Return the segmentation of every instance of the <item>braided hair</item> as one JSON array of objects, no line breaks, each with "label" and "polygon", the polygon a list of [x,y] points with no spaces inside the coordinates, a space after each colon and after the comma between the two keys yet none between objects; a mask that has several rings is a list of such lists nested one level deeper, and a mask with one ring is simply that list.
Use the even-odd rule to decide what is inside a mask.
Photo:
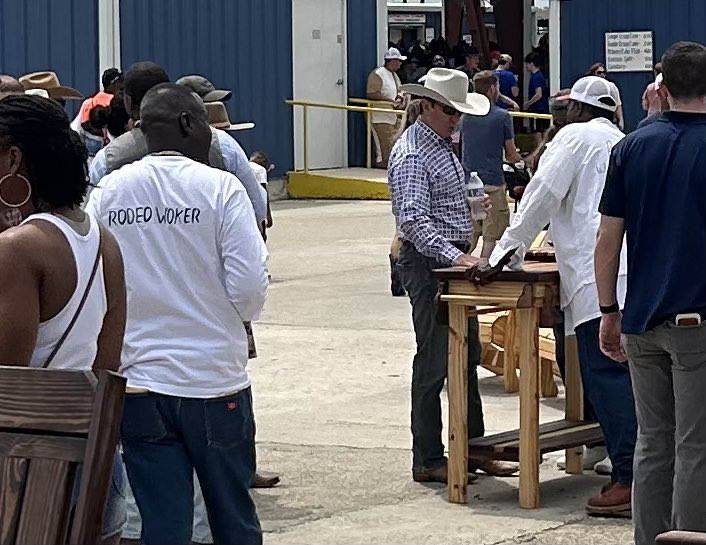
[{"label": "braided hair", "polygon": [[62,108],[54,101],[37,96],[20,95],[6,97],[0,101],[0,150],[6,150],[15,145],[22,151],[22,158],[32,189],[32,200],[37,209],[46,211],[66,207],[77,206],[81,204],[88,186],[87,163],[88,153],[78,134],[70,128],[68,117]]}]

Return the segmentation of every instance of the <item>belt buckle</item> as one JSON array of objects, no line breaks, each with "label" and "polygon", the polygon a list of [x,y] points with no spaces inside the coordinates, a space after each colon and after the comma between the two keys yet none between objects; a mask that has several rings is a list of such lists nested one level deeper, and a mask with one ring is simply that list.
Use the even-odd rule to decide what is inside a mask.
[{"label": "belt buckle", "polygon": [[675,322],[676,326],[681,327],[695,327],[701,325],[702,321],[702,316],[698,313],[683,313],[685,314],[680,314],[675,317]]}]

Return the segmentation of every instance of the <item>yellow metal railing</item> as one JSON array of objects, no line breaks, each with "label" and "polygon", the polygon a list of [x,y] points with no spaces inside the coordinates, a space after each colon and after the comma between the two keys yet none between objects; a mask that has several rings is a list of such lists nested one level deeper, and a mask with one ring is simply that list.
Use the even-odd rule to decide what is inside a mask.
[{"label": "yellow metal railing", "polygon": [[399,116],[403,116],[405,112],[403,110],[399,110],[334,104],[302,100],[286,100],[285,102],[292,106],[300,106],[303,110],[302,125],[303,133],[303,152],[304,172],[308,174],[309,170],[308,149],[309,136],[308,129],[308,109],[312,107],[316,108],[333,109],[365,113],[366,119],[366,141],[367,155],[366,164],[367,168],[372,168],[372,162],[371,150],[372,146],[372,113],[391,113]]},{"label": "yellow metal railing", "polygon": [[[308,114],[309,108],[317,108],[341,110],[365,113],[366,121],[366,168],[372,168],[372,113],[379,113],[394,114],[400,117],[405,114],[405,110],[394,110],[389,102],[371,100],[360,98],[350,98],[349,102],[356,104],[365,104],[365,106],[356,106],[335,104],[304,100],[286,100],[285,103],[294,107],[302,107],[303,111],[302,123],[303,137],[303,154],[304,172],[309,173],[309,135]],[[551,114],[539,114],[524,112],[509,112],[512,117],[535,119],[552,119]],[[387,105],[389,107],[378,107]]]}]

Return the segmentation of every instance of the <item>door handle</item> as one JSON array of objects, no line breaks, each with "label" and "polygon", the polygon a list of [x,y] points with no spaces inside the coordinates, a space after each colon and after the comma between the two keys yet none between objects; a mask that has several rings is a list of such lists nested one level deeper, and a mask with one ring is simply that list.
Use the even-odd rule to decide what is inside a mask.
[{"label": "door handle", "polygon": [[339,78],[336,82],[336,85],[341,86],[345,83],[344,82],[343,78]]}]

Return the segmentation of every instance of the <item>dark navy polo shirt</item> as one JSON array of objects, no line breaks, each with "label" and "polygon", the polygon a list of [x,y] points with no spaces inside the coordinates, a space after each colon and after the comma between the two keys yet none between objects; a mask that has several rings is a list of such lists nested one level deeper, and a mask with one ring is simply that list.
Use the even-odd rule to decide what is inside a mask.
[{"label": "dark navy polo shirt", "polygon": [[706,114],[665,112],[655,122],[630,134],[613,149],[607,179],[599,210],[604,215],[624,219],[627,236],[628,262],[628,289],[623,318],[623,333],[638,334],[648,331],[681,313],[699,312],[706,318],[706,213]]}]

